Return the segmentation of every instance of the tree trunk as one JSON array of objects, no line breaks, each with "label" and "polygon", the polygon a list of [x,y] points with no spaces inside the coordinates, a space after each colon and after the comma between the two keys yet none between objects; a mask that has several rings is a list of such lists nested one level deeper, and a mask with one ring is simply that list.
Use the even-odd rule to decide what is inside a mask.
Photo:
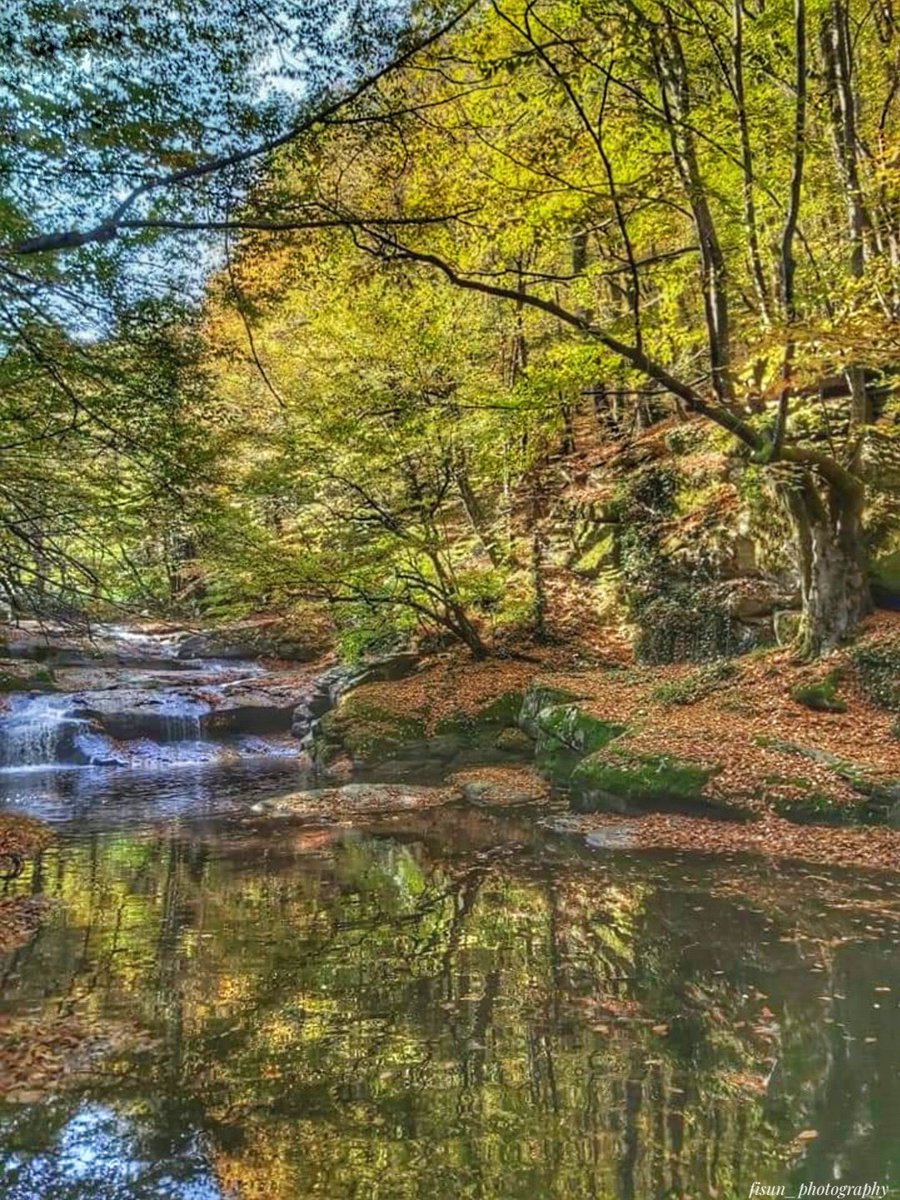
[{"label": "tree trunk", "polygon": [[862,619],[872,608],[867,562],[861,522],[863,503],[862,490],[847,493],[806,473],[799,482],[779,488],[793,528],[801,588],[802,616],[796,647],[804,657],[816,657],[831,652],[853,635]]}]

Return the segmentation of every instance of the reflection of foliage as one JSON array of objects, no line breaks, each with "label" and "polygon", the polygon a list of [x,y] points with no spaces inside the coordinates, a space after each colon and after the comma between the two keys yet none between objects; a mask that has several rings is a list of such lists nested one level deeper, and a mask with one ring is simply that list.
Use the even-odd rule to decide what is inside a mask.
[{"label": "reflection of foliage", "polygon": [[[551,876],[529,855],[463,852],[436,856],[419,841],[336,835],[285,821],[257,867],[252,843],[204,844],[114,836],[43,863],[44,876],[65,906],[21,967],[25,1003],[44,1004],[48,966],[73,1009],[92,1021],[117,1015],[142,1025],[158,1038],[134,1073],[111,1077],[98,1094],[153,1130],[153,1142],[174,1146],[191,1129],[201,1131],[217,1176],[243,1199],[368,1193],[379,1200],[405,1196],[564,1197],[598,1194],[622,1197],[690,1193],[712,1180],[721,1196],[740,1195],[747,1179],[782,1176],[784,1145],[832,1085],[833,1036],[821,1021],[821,996],[849,991],[839,944],[859,910],[823,909],[806,877],[767,883],[764,866],[698,871],[633,859],[583,861],[558,855]],[[884,970],[857,957],[852,967],[857,980]],[[849,1092],[857,1106],[866,1106],[863,1074]],[[27,1136],[54,1137],[51,1124]]]}]

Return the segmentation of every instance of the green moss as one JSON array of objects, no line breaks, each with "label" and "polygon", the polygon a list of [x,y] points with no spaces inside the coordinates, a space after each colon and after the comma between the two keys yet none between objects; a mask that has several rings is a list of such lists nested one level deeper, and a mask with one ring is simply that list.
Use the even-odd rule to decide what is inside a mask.
[{"label": "green moss", "polygon": [[845,702],[836,695],[841,676],[839,670],[834,669],[820,680],[808,684],[798,685],[792,689],[791,696],[794,701],[814,711],[835,712],[841,713],[846,711],[847,707]]},{"label": "green moss", "polygon": [[773,805],[774,811],[786,819],[798,823],[852,824],[857,822],[861,816],[859,807],[842,804],[826,793],[811,790],[797,798],[776,800]]},{"label": "green moss", "polygon": [[900,598],[900,549],[894,549],[875,558],[872,564],[871,575],[872,586],[876,601],[887,602]]},{"label": "green moss", "polygon": [[625,732],[627,727],[623,724],[594,718],[573,704],[552,706],[541,710],[536,719],[537,733],[535,752],[537,766],[554,781],[561,782],[567,780],[578,763],[584,756],[602,748]]},{"label": "green moss", "polygon": [[879,823],[891,818],[892,812],[900,802],[900,778],[886,778],[872,774],[869,768],[826,751],[766,735],[757,735],[753,740],[760,746],[795,755],[815,762],[829,769],[863,799],[858,803],[849,807],[848,812],[852,819],[873,823]]},{"label": "green moss", "polygon": [[592,579],[597,577],[604,567],[613,563],[615,556],[615,526],[606,526],[601,532],[600,536],[589,547],[584,550],[573,564],[572,569],[577,573]]},{"label": "green moss", "polygon": [[332,757],[340,750],[344,750],[357,760],[381,759],[395,756],[403,745],[425,739],[425,725],[422,719],[409,717],[375,704],[363,697],[351,694],[343,699],[339,705],[324,716],[320,722],[319,735],[327,752],[325,758]]},{"label": "green moss", "polygon": [[654,689],[651,695],[654,700],[667,705],[690,705],[727,685],[737,674],[737,668],[731,663],[726,661],[713,663],[691,672],[681,678],[665,682]]},{"label": "green moss", "polygon": [[440,721],[435,732],[440,736],[448,735],[458,738],[461,744],[466,746],[493,745],[501,731],[515,725],[521,711],[524,697],[522,693],[511,691],[496,698],[475,714],[462,713],[453,715]]},{"label": "green moss", "polygon": [[582,811],[612,808],[624,812],[630,807],[665,806],[704,803],[704,789],[718,769],[666,755],[640,753],[623,746],[614,745],[590,755],[578,764],[571,778],[573,806]]},{"label": "green moss", "polygon": [[860,687],[872,703],[891,710],[900,710],[900,637],[894,637],[866,642],[854,648],[850,656]]},{"label": "green moss", "polygon": [[542,684],[533,684],[526,691],[517,718],[517,724],[535,740],[538,735],[537,717],[541,711],[552,706],[573,703],[580,698],[568,690]]}]

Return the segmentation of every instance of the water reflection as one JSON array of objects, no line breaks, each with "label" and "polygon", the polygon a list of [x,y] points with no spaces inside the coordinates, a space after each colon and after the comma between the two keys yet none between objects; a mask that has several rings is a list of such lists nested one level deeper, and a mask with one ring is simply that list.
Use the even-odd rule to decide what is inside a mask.
[{"label": "water reflection", "polygon": [[573,843],[539,839],[530,820],[462,810],[422,813],[354,829],[267,820],[230,801],[217,811],[212,799],[205,820],[69,828],[28,884],[63,902],[34,944],[6,960],[2,980],[3,1013],[73,1011],[94,1020],[135,1024],[154,1035],[151,1049],[121,1051],[100,1078],[49,1103],[0,1107],[0,1182],[13,1200],[37,1197],[329,1198],[638,1198],[747,1196],[751,1181],[828,1180],[900,1182],[900,1055],[894,1035],[900,991],[898,906],[890,886],[837,874],[578,850]]}]

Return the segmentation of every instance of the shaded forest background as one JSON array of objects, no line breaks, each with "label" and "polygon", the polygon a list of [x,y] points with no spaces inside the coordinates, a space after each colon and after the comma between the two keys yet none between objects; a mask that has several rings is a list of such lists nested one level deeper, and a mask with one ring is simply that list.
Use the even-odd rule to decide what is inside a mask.
[{"label": "shaded forest background", "polygon": [[463,641],[477,657],[540,640],[624,630],[649,661],[708,658],[779,640],[815,656],[851,637],[872,604],[900,605],[900,408],[895,381],[900,303],[900,46],[892,6],[817,0],[470,4],[465,10],[406,10],[181,3],[164,22],[151,8],[24,3],[2,16],[3,51],[13,68],[0,88],[0,338],[0,587],[12,612],[68,619],[123,613],[227,620],[262,611],[288,616],[314,640],[334,637],[348,658],[404,640]]}]

